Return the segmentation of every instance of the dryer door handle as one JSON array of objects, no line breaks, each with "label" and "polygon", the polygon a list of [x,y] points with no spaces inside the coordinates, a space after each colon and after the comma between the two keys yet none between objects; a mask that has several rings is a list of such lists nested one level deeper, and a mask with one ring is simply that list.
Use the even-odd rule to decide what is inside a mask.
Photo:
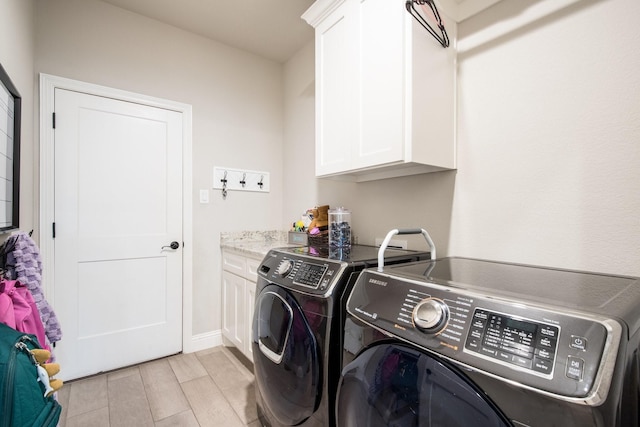
[{"label": "dryer door handle", "polygon": [[[281,364],[286,350],[292,327],[294,313],[292,307],[279,295],[275,292],[268,291],[260,295],[260,299],[256,306],[258,319],[257,326],[257,340],[260,351],[263,355],[276,364]],[[271,323],[271,316],[275,314],[272,308],[274,304],[280,304],[285,309],[285,313],[288,318],[284,337],[279,337],[280,341],[278,344],[281,349],[280,353],[275,351],[264,344],[262,338],[272,336]],[[265,301],[266,297],[272,301]]]}]

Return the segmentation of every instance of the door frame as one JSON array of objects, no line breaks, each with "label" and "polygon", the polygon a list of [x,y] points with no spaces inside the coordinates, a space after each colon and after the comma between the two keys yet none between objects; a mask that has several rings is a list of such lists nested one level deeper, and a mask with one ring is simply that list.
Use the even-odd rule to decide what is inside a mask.
[{"label": "door frame", "polygon": [[78,92],[180,112],[183,118],[183,162],[182,166],[183,198],[183,242],[182,255],[183,259],[182,272],[182,352],[187,353],[199,350],[194,344],[192,323],[193,305],[193,253],[192,178],[192,109],[191,105],[94,84],[41,73],[40,78],[40,114],[39,118],[40,132],[40,155],[39,242],[43,266],[42,281],[44,289],[49,300],[55,308],[54,259],[54,241],[52,233],[52,225],[54,221],[54,130],[52,124],[54,108],[54,93],[56,88]]}]

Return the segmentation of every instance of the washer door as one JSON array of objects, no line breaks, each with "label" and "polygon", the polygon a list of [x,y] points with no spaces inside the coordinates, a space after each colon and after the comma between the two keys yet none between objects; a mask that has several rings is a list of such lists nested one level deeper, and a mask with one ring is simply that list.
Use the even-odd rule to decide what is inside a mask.
[{"label": "washer door", "polygon": [[455,427],[482,426],[491,427],[511,426],[510,422],[480,390],[456,369],[442,361],[408,346],[391,344],[384,344],[367,349],[343,369],[338,396],[336,413],[338,425],[342,427],[355,426],[434,427],[438,426]]},{"label": "washer door", "polygon": [[296,425],[304,421],[316,411],[321,394],[319,353],[315,336],[299,305],[290,293],[275,285],[270,285],[265,287],[256,299],[253,329],[254,369],[257,388],[268,413],[272,414],[281,425]]}]

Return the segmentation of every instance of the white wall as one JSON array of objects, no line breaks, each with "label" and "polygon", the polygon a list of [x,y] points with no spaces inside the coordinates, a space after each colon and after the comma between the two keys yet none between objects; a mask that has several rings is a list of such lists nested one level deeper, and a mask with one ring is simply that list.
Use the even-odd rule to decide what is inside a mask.
[{"label": "white wall", "polygon": [[34,169],[37,164],[37,152],[34,148],[34,120],[37,109],[34,108],[34,83],[36,78],[34,72],[34,24],[33,20],[34,6],[33,0],[3,0],[0,4],[0,62],[19,92],[22,99],[21,154],[20,209],[20,228],[28,232],[36,227],[37,219],[37,207],[33,205],[35,184]]},{"label": "white wall", "polygon": [[[637,22],[640,4],[637,0],[608,0],[604,1],[581,1],[566,9],[459,56],[459,168],[456,178],[450,252],[460,255],[640,276],[640,101],[640,27]],[[510,16],[515,2],[504,2],[458,27],[461,40],[473,37],[497,16]]]},{"label": "white wall", "polygon": [[315,115],[314,41],[311,41],[284,64],[284,140],[283,155],[284,171],[283,226],[286,230],[305,210],[318,204],[314,166],[315,153],[314,149],[315,137]]},{"label": "white wall", "polygon": [[[285,67],[285,74],[300,83],[285,98],[287,129],[296,129],[285,134],[285,193],[300,196],[300,202],[285,199],[284,215],[290,218],[309,205],[321,203],[343,204],[353,210],[354,229],[361,243],[370,244],[394,227],[423,227],[430,231],[441,256],[454,255],[640,276],[640,77],[640,3],[635,0],[579,1],[574,5],[460,55],[458,74],[458,170],[356,184],[313,179],[313,113],[308,99],[296,98],[313,78],[313,45],[299,52]],[[459,36],[468,41],[499,17],[511,17],[536,0],[505,1],[458,25]],[[410,239],[410,248],[423,248],[420,239]]]},{"label": "white wall", "polygon": [[[282,160],[283,106],[282,65],[95,0],[36,0],[36,71],[185,103],[193,105],[193,217],[194,241],[186,244],[193,244],[193,332],[199,334],[219,330],[221,326],[220,295],[220,260],[219,235],[221,231],[280,229],[282,221]],[[225,202],[219,192],[211,190],[209,204],[199,204],[199,189],[212,189],[213,165],[271,172],[271,193],[230,192]]]}]

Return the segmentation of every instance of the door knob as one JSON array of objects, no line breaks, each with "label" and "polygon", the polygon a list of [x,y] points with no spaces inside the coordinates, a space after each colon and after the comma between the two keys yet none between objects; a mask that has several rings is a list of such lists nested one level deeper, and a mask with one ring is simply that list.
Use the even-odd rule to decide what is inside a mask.
[{"label": "door knob", "polygon": [[178,249],[180,245],[177,241],[174,241],[170,243],[170,245],[161,246],[163,247],[161,249],[169,248],[174,250]]}]

